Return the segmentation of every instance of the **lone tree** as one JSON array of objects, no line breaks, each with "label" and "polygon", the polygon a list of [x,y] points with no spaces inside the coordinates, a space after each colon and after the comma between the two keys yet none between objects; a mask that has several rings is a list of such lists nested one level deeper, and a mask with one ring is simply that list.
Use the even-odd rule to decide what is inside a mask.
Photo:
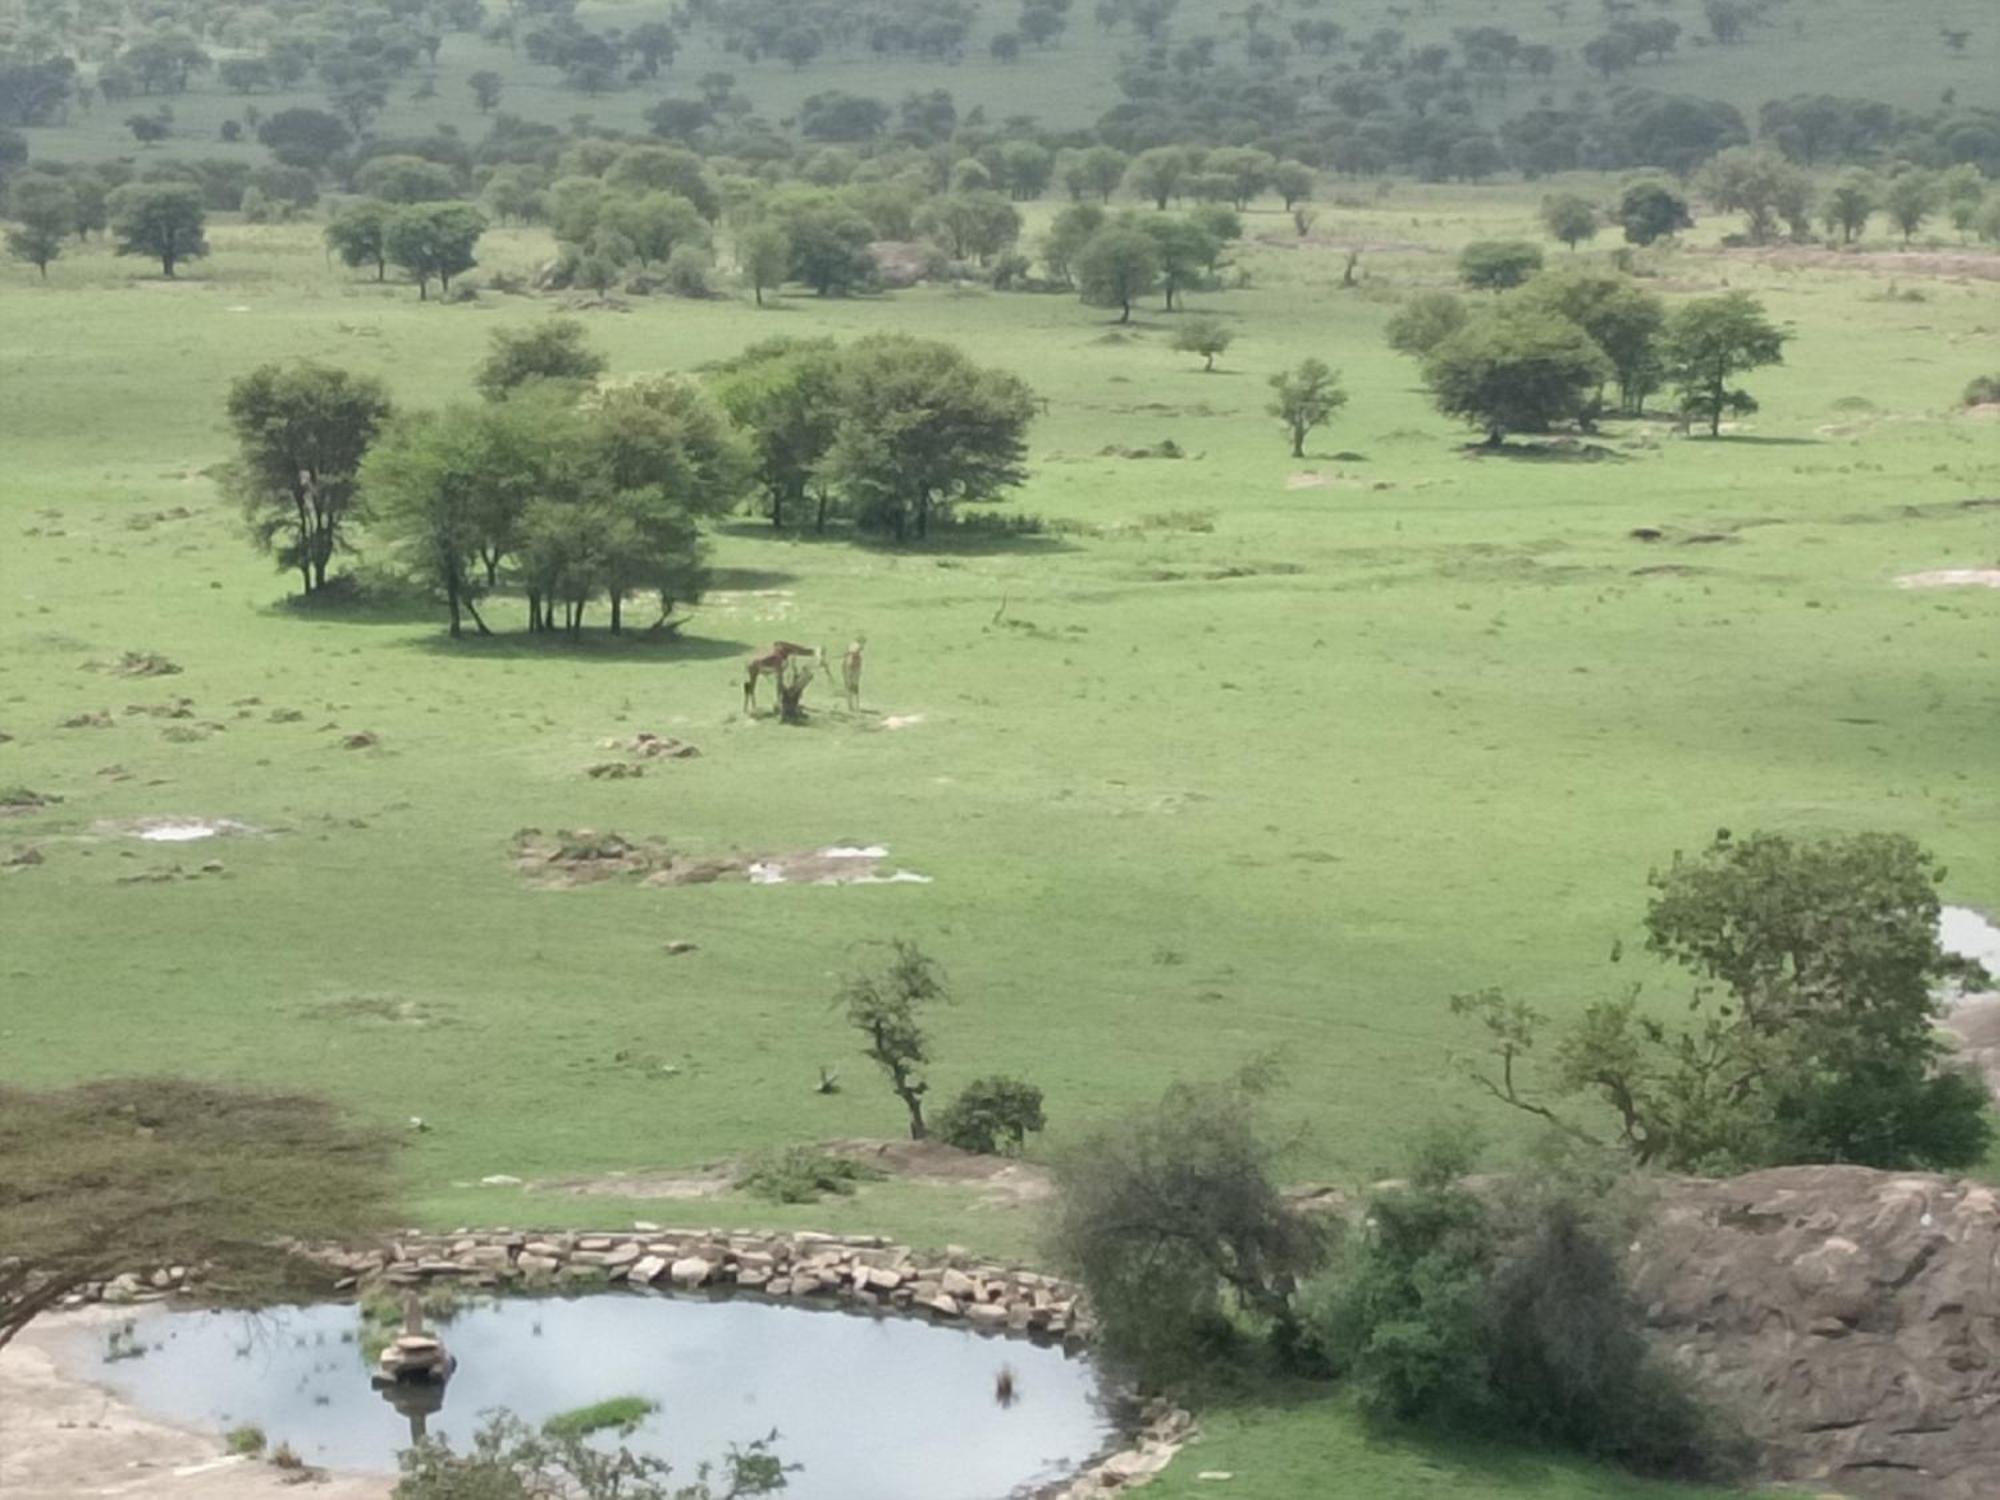
[{"label": "lone tree", "polygon": [[1305,438],[1313,430],[1330,422],[1334,414],[1347,403],[1348,395],[1341,385],[1339,374],[1318,358],[1308,358],[1292,370],[1273,375],[1268,382],[1277,394],[1267,410],[1289,429],[1292,458],[1305,458]]},{"label": "lone tree", "polygon": [[1036,407],[1030,388],[1013,374],[976,365],[954,345],[890,335],[856,341],[843,358],[838,421],[822,470],[863,524],[891,529],[897,541],[926,536],[933,513],[956,503],[996,500],[1025,478],[1025,434]]},{"label": "lone tree", "polygon": [[59,256],[68,236],[77,231],[77,201],[72,187],[61,178],[38,172],[24,172],[7,185],[4,203],[7,216],[16,222],[6,235],[8,253],[36,267],[42,279],[46,281],[48,264]]},{"label": "lone tree", "polygon": [[243,509],[254,540],[285,568],[297,570],[307,595],[325,587],[328,564],[342,545],[355,506],[357,476],[362,460],[392,409],[384,386],[376,379],[305,361],[289,367],[270,363],[235,381],[227,401],[227,416],[239,444],[239,455],[226,480]]},{"label": "lone tree", "polygon": [[[1740,840],[1724,831],[1702,852],[1654,873],[1646,925],[1648,950],[1691,971],[1697,987],[1678,1024],[1641,1009],[1636,994],[1594,1005],[1554,1043],[1551,1095],[1593,1097],[1608,1109],[1622,1146],[1640,1163],[1677,1171],[1727,1172],[1788,1163],[1840,1161],[1889,1168],[1959,1169],[1982,1159],[1992,1139],[1983,1080],[1954,1062],[1935,1024],[1941,986],[1987,982],[1977,965],[1944,953],[1938,941],[1940,867],[1912,841],[1900,835],[1869,834],[1801,840],[1762,832]],[[1547,1020],[1526,1005],[1490,991],[1454,999],[1453,1008],[1484,1025],[1488,1055],[1471,1076],[1496,1098],[1583,1135],[1583,1127],[1562,1117],[1525,1074]]]},{"label": "lone tree", "polygon": [[1530,308],[1503,307],[1478,317],[1436,347],[1425,363],[1425,377],[1439,410],[1486,429],[1488,445],[1498,448],[1510,431],[1546,431],[1556,424],[1579,419],[1589,410],[1595,391],[1613,377],[1613,366],[1587,333],[1567,318]]},{"label": "lone tree", "polygon": [[1781,363],[1787,335],[1769,322],[1761,304],[1747,292],[1732,292],[1683,304],[1668,320],[1664,342],[1665,377],[1678,393],[1684,417],[1706,421],[1712,437],[1718,437],[1725,414],[1748,414],[1757,410],[1757,402],[1745,391],[1728,384],[1738,373]]},{"label": "lone tree", "polygon": [[1152,236],[1133,226],[1120,225],[1107,228],[1092,236],[1075,255],[1073,275],[1085,305],[1120,309],[1120,324],[1129,323],[1133,304],[1156,286],[1160,273],[1160,252]]},{"label": "lone tree", "polygon": [[738,234],[736,252],[743,279],[751,287],[756,306],[764,306],[765,293],[782,287],[792,261],[791,239],[781,226],[771,222],[749,226]]},{"label": "lone tree", "polygon": [[1580,195],[1560,192],[1544,198],[1540,211],[1542,221],[1550,236],[1564,243],[1573,253],[1580,243],[1596,238],[1599,228],[1599,216],[1595,205]]},{"label": "lone tree", "polygon": [[206,255],[209,249],[204,237],[205,218],[201,189],[185,182],[131,183],[114,191],[108,203],[111,226],[117,238],[116,254],[142,255],[159,259],[164,277],[174,278],[179,262]]},{"label": "lone tree", "polygon": [[280,1242],[349,1239],[383,1228],[393,1208],[389,1137],[354,1124],[322,1098],[166,1078],[104,1080],[50,1091],[0,1085],[0,1347],[15,1337],[33,1318],[87,1283],[168,1265],[213,1264],[206,1284],[214,1290],[267,1288],[278,1273],[303,1267],[279,1248]]},{"label": "lone tree", "polygon": [[608,367],[604,356],[588,346],[584,327],[577,319],[557,317],[521,330],[495,329],[491,336],[491,350],[474,376],[474,385],[489,402],[505,399],[515,389],[530,381],[561,381],[584,384],[594,380]]},{"label": "lone tree", "polygon": [[864,1035],[864,1053],[886,1073],[892,1089],[908,1110],[912,1140],[926,1140],[929,1134],[922,1103],[929,1087],[921,1072],[931,1057],[922,1018],[925,1007],[950,1000],[946,983],[935,962],[911,941],[894,939],[890,959],[878,969],[861,971],[849,979],[836,998],[849,1023]]},{"label": "lone tree", "polygon": [[479,70],[469,75],[466,81],[473,94],[477,108],[482,113],[490,113],[499,103],[505,82],[500,74],[491,70]]},{"label": "lone tree", "polygon": [[1891,179],[1882,191],[1882,207],[1902,236],[1903,243],[1907,246],[1926,221],[1938,210],[1941,194],[1938,179],[1931,173],[1915,168],[1901,172]]},{"label": "lone tree", "polygon": [[1880,189],[1872,173],[1858,169],[1846,173],[1829,192],[1821,214],[1829,233],[1838,232],[1843,243],[1851,243],[1865,231],[1867,223],[1880,206]]},{"label": "lone tree", "polygon": [[405,270],[419,286],[420,300],[427,299],[429,281],[437,279],[443,292],[448,292],[452,278],[476,266],[474,247],[487,226],[484,216],[470,204],[459,202],[414,204],[393,211],[384,230],[384,248],[390,260]]},{"label": "lone tree", "polygon": [[1615,217],[1629,243],[1647,247],[1693,226],[1694,222],[1687,200],[1666,183],[1655,181],[1635,183],[1623,193]]},{"label": "lone tree", "polygon": [[1544,261],[1541,248],[1525,241],[1481,241],[1466,246],[1459,257],[1458,268],[1461,281],[1470,289],[1499,291],[1519,286],[1542,268]]},{"label": "lone tree", "polygon": [[329,220],[324,235],[327,245],[347,266],[357,269],[373,265],[377,282],[385,280],[389,257],[386,242],[387,226],[397,210],[386,202],[362,200],[336,212]]},{"label": "lone tree", "polygon": [[1214,371],[1216,358],[1226,352],[1234,340],[1234,333],[1218,319],[1211,317],[1196,317],[1182,325],[1175,335],[1172,347],[1178,351],[1194,354],[1205,358],[1204,372]]},{"label": "lone tree", "polygon": [[1295,1322],[1289,1289],[1322,1261],[1325,1247],[1320,1228],[1285,1201],[1275,1179],[1277,1152],[1259,1127],[1253,1090],[1241,1084],[1180,1085],[1171,1086],[1158,1102],[1092,1130],[1058,1161],[1050,1249],[1055,1262],[1082,1282],[1097,1314],[1104,1346],[1153,1385],[1194,1373],[1210,1361],[1217,1346],[1235,1340],[1244,1314],[1286,1340]]}]

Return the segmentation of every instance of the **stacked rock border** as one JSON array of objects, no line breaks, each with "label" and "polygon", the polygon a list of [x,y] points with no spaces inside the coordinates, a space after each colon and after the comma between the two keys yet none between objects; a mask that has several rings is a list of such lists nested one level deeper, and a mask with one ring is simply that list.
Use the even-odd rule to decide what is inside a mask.
[{"label": "stacked rock border", "polygon": [[[410,1232],[373,1247],[298,1246],[332,1272],[338,1293],[442,1283],[512,1292],[581,1293],[615,1287],[712,1296],[750,1296],[827,1309],[919,1317],[993,1336],[1025,1338],[1076,1353],[1089,1347],[1095,1330],[1078,1288],[1057,1277],[980,1260],[954,1247],[931,1259],[877,1236],[647,1228],[615,1233],[492,1230],[434,1234]],[[1136,1417],[1114,1449],[1099,1454],[1079,1474],[1038,1491],[1038,1500],[1084,1500],[1143,1484],[1164,1470],[1193,1432],[1191,1414],[1157,1398],[1136,1404]],[[146,1276],[131,1273],[86,1289],[70,1300],[121,1303],[156,1300],[199,1280],[189,1269],[174,1266]]]}]

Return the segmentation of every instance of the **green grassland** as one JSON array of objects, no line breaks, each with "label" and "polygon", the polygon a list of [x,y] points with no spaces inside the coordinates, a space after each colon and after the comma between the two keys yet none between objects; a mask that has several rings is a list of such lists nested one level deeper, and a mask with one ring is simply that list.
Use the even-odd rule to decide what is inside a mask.
[{"label": "green grassland", "polygon": [[[2000,462],[2000,424],[1954,410],[1967,378],[2000,365],[2000,281],[1687,249],[1652,258],[1661,291],[1755,290],[1796,334],[1787,365],[1751,379],[1765,410],[1721,442],[1677,440],[1664,423],[1612,427],[1599,461],[1470,456],[1380,334],[1398,295],[1449,280],[1451,250],[1470,237],[1532,232],[1537,189],[1399,190],[1371,207],[1330,207],[1306,244],[1274,209],[1250,215],[1249,288],[1189,297],[1240,334],[1215,375],[1166,347],[1175,320],[1151,309],[1122,332],[1070,298],[931,288],[854,301],[645,301],[588,322],[615,371],[690,370],[772,334],[922,333],[1022,373],[1048,402],[1016,509],[1047,520],[1043,534],[895,550],[729,523],[715,536],[716,587],[680,638],[451,641],[428,610],[296,611],[207,475],[228,452],[220,411],[226,383],[259,361],[305,355],[381,374],[409,406],[463,398],[490,332],[551,314],[531,297],[445,307],[327,266],[315,226],[214,226],[215,255],[171,285],[98,251],[0,275],[0,779],[64,801],[0,823],[0,853],[33,844],[44,862],[0,874],[0,1056],[20,1083],[157,1069],[324,1089],[374,1118],[423,1117],[406,1157],[411,1215],[426,1223],[686,1221],[849,1226],[1012,1254],[1033,1246],[1033,1224],[967,1190],[884,1183],[816,1207],[584,1198],[477,1185],[686,1166],[793,1141],[894,1134],[901,1110],[855,1054],[828,997],[873,939],[915,936],[949,968],[959,1002],[937,1017],[938,1093],[995,1070],[1027,1075],[1048,1092],[1052,1143],[1178,1079],[1277,1053],[1286,1069],[1279,1110],[1303,1127],[1294,1176],[1356,1183],[1392,1168],[1412,1127],[1464,1111],[1510,1151],[1517,1125],[1480,1109],[1452,1066],[1451,992],[1502,983],[1561,1015],[1636,979],[1668,1005],[1673,981],[1635,954],[1646,869],[1722,828],[1905,830],[1944,857],[1952,899],[2000,906],[2000,594],[1898,589],[1899,574],[2000,559]],[[1218,1419],[1160,1493],[1193,1493],[1195,1468],[1237,1471],[1233,1495],[1639,1496],[1655,1491],[1591,1471],[1371,1445],[1338,1404]],[[529,889],[507,863],[510,836],[523,827],[613,829],[697,853],[879,841],[930,886]],[[867,713],[786,729],[738,713],[741,658],[773,637],[838,645],[868,636]],[[1353,400],[1299,463],[1264,408],[1267,375],[1310,354],[1341,366]],[[588,779],[605,740],[643,729],[693,740],[704,754],[623,782]],[[237,818],[265,833],[181,846],[143,844],[106,825],[159,814]],[[530,268],[551,252],[539,231],[501,231],[482,244],[483,271]],[[165,653],[181,674],[133,681],[92,669],[130,649]],[[1364,288],[1338,290],[1347,245],[1366,244]],[[223,871],[164,883],[129,878],[215,859]],[[185,695],[194,721],[125,712]],[[1172,438],[1184,459],[1119,457]],[[487,617],[511,633],[523,612],[498,600]],[[57,727],[103,709],[111,727]]]},{"label": "green grassland", "polygon": [[[802,70],[768,56],[753,62],[723,50],[714,31],[697,27],[659,79],[593,96],[565,87],[558,72],[475,33],[446,34],[428,96],[406,79],[372,127],[380,135],[416,135],[442,124],[473,133],[469,76],[485,69],[505,80],[500,108],[530,120],[564,125],[583,114],[602,128],[644,131],[644,111],[662,97],[693,97],[704,73],[727,71],[763,116],[785,121],[809,95],[835,89],[894,103],[915,90],[948,89],[962,113],[982,108],[993,121],[1027,114],[1051,130],[1088,127],[1116,102],[1115,73],[1138,43],[1129,29],[1101,30],[1081,3],[1057,43],[1010,64],[993,59],[986,43],[1015,20],[1014,0],[986,0],[963,57],[947,63],[835,49]],[[1708,33],[1695,0],[1672,0],[1644,11],[1679,21],[1684,33],[1676,50],[1608,82],[1698,95],[1734,103],[1752,124],[1767,99],[1825,92],[1881,100],[1910,110],[1934,110],[1948,90],[1980,103],[2000,66],[2000,30],[1984,0],[1816,0],[1794,0],[1735,46],[1701,45]],[[1383,28],[1401,30],[1413,46],[1452,42],[1455,30],[1494,25],[1558,50],[1560,62],[1547,79],[1515,79],[1508,91],[1475,101],[1488,124],[1545,95],[1558,99],[1608,85],[1578,54],[1606,23],[1594,4],[1574,3],[1563,20],[1541,0],[1451,0],[1413,6],[1369,0],[1339,7],[1334,16],[1356,42]],[[291,94],[231,94],[210,73],[171,100],[175,137],[147,154],[266,160],[252,139],[232,146],[217,138],[222,121],[320,99],[310,83]],[[139,151],[123,121],[160,101],[138,98],[76,110],[64,126],[34,132],[38,157],[85,160]],[[1213,35],[1220,65],[1240,65],[1245,25],[1242,8],[1217,8],[1206,18],[1191,0],[1175,19],[1174,39]],[[667,15],[663,4],[599,2],[582,4],[577,18],[590,29],[629,28]],[[1291,20],[1324,12],[1292,0],[1267,7],[1266,31],[1287,38]],[[1303,89],[1326,70],[1321,60],[1294,54],[1287,68]],[[1941,36],[1952,29],[1970,33],[1964,52],[1950,52]]]}]

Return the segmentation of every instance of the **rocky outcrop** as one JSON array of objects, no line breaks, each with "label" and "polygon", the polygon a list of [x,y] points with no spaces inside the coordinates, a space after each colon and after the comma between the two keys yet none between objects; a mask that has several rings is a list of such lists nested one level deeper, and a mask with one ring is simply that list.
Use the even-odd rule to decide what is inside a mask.
[{"label": "rocky outcrop", "polygon": [[1886,1173],[1854,1167],[1779,1168],[1728,1180],[1678,1182],[1663,1197],[1654,1225],[1634,1248],[1635,1281],[1655,1334],[1702,1377],[1707,1387],[1763,1447],[1767,1475],[1887,1500],[1987,1500],[2000,1494],[2000,1194],[1990,1187],[1936,1176]]}]

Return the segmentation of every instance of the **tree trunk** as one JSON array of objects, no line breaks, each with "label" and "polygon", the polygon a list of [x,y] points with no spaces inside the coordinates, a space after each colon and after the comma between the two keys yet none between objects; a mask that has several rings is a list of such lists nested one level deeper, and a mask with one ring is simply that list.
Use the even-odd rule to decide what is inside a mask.
[{"label": "tree trunk", "polygon": [[1132,305],[1129,298],[1121,303],[1121,317],[1119,321],[1122,324],[1129,324],[1131,317]]},{"label": "tree trunk", "polygon": [[460,595],[456,579],[448,579],[446,583],[447,601],[449,616],[449,635],[455,639],[462,637],[462,629],[460,609]]},{"label": "tree trunk", "polygon": [[1305,437],[1305,429],[1295,424],[1293,428],[1293,435],[1292,456],[1296,459],[1301,459],[1305,457],[1303,445]]},{"label": "tree trunk", "polygon": [[815,529],[817,534],[824,534],[826,526],[827,516],[830,500],[830,492],[822,487],[817,499],[817,508]]},{"label": "tree trunk", "polygon": [[614,635],[622,634],[622,592],[614,589],[610,594],[610,632]]},{"label": "tree trunk", "polygon": [[761,284],[753,283],[753,293],[755,301],[755,305],[760,308],[763,306],[762,293],[763,289]]},{"label": "tree trunk", "polygon": [[922,1103],[922,1089],[900,1084],[895,1089],[906,1105],[910,1116],[911,1140],[924,1142],[928,1137],[928,1128],[924,1117]]},{"label": "tree trunk", "polygon": [[464,608],[471,616],[480,635],[484,637],[490,637],[492,633],[477,610],[475,603],[469,594],[464,598]]},{"label": "tree trunk", "polygon": [[163,275],[168,279],[175,279],[175,273],[176,255],[169,251],[162,254]]}]

